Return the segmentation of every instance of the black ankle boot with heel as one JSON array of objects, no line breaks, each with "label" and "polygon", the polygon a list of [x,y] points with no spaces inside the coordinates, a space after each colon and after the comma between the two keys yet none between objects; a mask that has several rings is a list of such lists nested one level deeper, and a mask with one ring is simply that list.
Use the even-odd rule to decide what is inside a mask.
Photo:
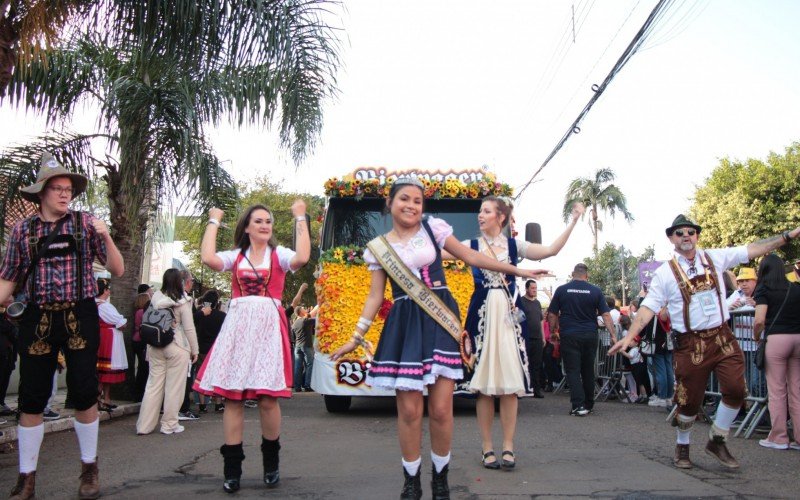
[{"label": "black ankle boot with heel", "polygon": [[220,450],[224,460],[224,479],[223,488],[226,493],[234,493],[240,489],[240,480],[242,473],[242,463],[245,457],[243,450],[242,443],[234,445],[223,445]]},{"label": "black ankle boot with heel", "polygon": [[449,463],[442,468],[441,472],[436,472],[435,466],[432,466],[432,479],[431,483],[432,493],[432,498],[435,500],[449,500],[450,498],[448,480],[448,475]]},{"label": "black ankle boot with heel", "polygon": [[268,487],[272,487],[276,486],[280,479],[279,470],[279,453],[280,447],[279,438],[275,440],[268,440],[262,436],[261,448],[264,468],[264,482]]}]

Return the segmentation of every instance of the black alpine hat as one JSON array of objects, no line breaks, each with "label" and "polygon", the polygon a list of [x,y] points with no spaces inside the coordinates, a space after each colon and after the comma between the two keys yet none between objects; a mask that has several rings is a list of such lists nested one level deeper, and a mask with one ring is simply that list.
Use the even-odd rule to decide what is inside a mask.
[{"label": "black alpine hat", "polygon": [[689,227],[693,228],[697,231],[698,235],[701,233],[702,228],[682,214],[679,214],[674,220],[671,226],[666,229],[666,234],[669,238],[675,230],[681,227]]}]

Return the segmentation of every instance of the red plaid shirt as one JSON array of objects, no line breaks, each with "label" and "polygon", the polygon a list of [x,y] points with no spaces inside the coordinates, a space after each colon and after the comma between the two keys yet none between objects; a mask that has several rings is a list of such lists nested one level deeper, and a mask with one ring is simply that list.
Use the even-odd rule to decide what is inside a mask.
[{"label": "red plaid shirt", "polygon": [[[104,241],[98,236],[92,223],[93,215],[83,212],[77,212],[83,238],[78,245],[78,249],[82,254],[82,268],[83,283],[82,290],[78,291],[77,256],[74,250],[74,239],[70,236],[75,233],[73,212],[69,210],[64,217],[68,217],[51,247],[51,255],[40,258],[36,267],[33,288],[33,301],[38,304],[75,301],[86,298],[95,298],[97,291],[92,265],[95,259],[105,266],[106,260],[106,249]],[[22,280],[30,264],[30,245],[31,219],[33,222],[33,236],[38,237],[40,244],[55,227],[58,222],[45,222],[36,214],[17,223],[12,230],[5,255],[0,266],[0,278],[13,282]],[[30,295],[32,272],[23,291],[26,295]]]}]

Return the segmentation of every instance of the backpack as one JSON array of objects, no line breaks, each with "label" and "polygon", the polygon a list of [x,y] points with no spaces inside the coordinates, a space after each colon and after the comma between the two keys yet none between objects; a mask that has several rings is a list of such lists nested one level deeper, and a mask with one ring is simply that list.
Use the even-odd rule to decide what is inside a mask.
[{"label": "backpack", "polygon": [[168,345],[173,341],[175,333],[173,327],[175,317],[172,308],[156,309],[151,303],[143,314],[140,329],[140,337],[142,341],[152,346],[162,348]]}]

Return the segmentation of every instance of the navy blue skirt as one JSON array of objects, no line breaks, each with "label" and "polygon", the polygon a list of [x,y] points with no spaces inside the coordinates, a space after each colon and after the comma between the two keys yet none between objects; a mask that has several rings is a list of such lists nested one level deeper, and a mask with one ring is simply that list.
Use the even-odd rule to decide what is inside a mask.
[{"label": "navy blue skirt", "polygon": [[[395,300],[384,325],[375,354],[367,375],[367,385],[390,390],[407,390],[422,391],[424,386],[433,384],[438,376],[456,380],[463,378],[463,368],[458,342],[429,315],[407,296],[400,296]],[[436,288],[431,290],[449,308],[458,316],[458,307],[448,288]]]}]

